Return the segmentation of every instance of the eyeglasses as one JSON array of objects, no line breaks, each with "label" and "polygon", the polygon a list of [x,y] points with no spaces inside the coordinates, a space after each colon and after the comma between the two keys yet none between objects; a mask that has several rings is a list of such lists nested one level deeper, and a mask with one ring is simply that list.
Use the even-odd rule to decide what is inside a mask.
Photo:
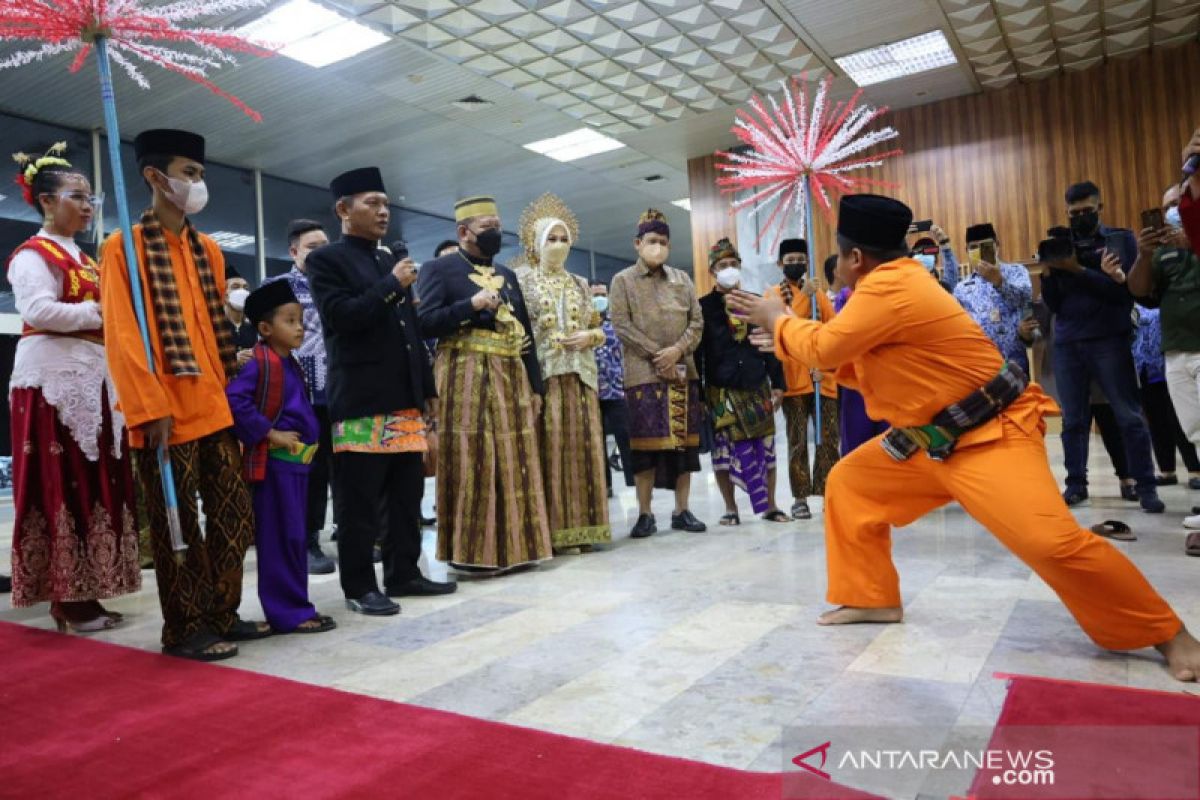
[{"label": "eyeglasses", "polygon": [[79,203],[86,203],[90,205],[94,208],[102,206],[104,195],[100,194],[89,195],[78,191],[70,191],[68,192],[59,192],[55,195],[62,199],[69,199]]}]

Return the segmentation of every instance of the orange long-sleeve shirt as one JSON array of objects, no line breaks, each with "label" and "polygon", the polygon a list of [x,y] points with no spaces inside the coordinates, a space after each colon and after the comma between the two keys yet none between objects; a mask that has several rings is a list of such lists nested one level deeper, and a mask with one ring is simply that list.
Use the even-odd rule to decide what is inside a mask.
[{"label": "orange long-sleeve shirt", "polygon": [[[122,412],[129,428],[131,446],[140,447],[144,440],[138,426],[168,416],[174,418],[169,444],[188,443],[233,425],[225,392],[226,378],[215,333],[191,250],[176,233],[164,231],[177,286],[182,317],[200,372],[198,376],[175,377],[166,363],[144,268],[140,271],[156,371],[149,372],[133,306],[130,284],[121,231],[109,235],[101,250],[100,267],[106,355]],[[199,234],[218,287],[224,287],[225,265],[220,249],[211,238]],[[138,262],[145,263],[144,242],[140,225],[133,227]]]},{"label": "orange long-sleeve shirt", "polygon": [[[815,391],[809,366],[801,362],[784,360],[783,365],[786,386],[785,395],[790,397],[808,395]],[[792,294],[791,309],[798,318],[812,321],[812,307],[809,295],[795,287]],[[834,369],[822,370],[821,393],[823,397],[837,398],[837,385]],[[817,306],[821,321],[828,322],[836,315],[831,302],[824,293],[816,291]],[[771,286],[763,294],[768,297],[782,295],[779,286]]]},{"label": "orange long-sleeve shirt", "polygon": [[[1004,361],[994,344],[951,295],[943,290],[917,260],[905,258],[883,264],[859,280],[849,300],[840,313],[826,324],[794,316],[781,319],[775,329],[776,353],[786,366],[790,361],[823,369],[835,367],[838,382],[862,393],[869,416],[901,427],[929,424],[937,413],[987,383],[998,373]],[[1057,412],[1054,402],[1034,385],[1003,414],[1031,433],[1044,415]],[[963,435],[960,446],[1000,436],[995,421]]]}]

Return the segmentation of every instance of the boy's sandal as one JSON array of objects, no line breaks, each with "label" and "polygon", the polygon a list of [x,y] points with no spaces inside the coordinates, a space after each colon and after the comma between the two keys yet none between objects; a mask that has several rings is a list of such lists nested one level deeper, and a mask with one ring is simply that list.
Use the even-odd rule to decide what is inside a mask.
[{"label": "boy's sandal", "polygon": [[232,644],[228,650],[213,650],[215,646],[228,643],[226,640],[208,631],[200,631],[193,634],[179,644],[162,648],[163,654],[181,658],[204,662],[214,662],[238,656],[238,648]]},{"label": "boy's sandal", "polygon": [[310,634],[326,632],[333,630],[337,627],[337,623],[333,618],[323,615],[319,615],[299,624],[292,632],[300,634]]},{"label": "boy's sandal", "polygon": [[224,639],[231,642],[246,641],[261,639],[271,636],[273,632],[269,624],[262,622],[255,622],[247,620],[238,620],[224,635]]},{"label": "boy's sandal", "polygon": [[1107,520],[1102,523],[1091,526],[1090,530],[1095,534],[1120,541],[1136,541],[1137,537],[1128,525],[1120,521],[1114,520]]},{"label": "boy's sandal", "polygon": [[725,526],[736,526],[740,525],[740,518],[738,512],[731,512],[722,516],[719,521],[720,525]]}]

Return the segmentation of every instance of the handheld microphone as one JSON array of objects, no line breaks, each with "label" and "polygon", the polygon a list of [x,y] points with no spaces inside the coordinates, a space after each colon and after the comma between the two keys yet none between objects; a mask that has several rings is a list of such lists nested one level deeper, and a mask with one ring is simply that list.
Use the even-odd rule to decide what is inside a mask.
[{"label": "handheld microphone", "polygon": [[407,243],[401,239],[393,242],[389,245],[389,249],[397,261],[401,261],[408,257],[409,251]]}]

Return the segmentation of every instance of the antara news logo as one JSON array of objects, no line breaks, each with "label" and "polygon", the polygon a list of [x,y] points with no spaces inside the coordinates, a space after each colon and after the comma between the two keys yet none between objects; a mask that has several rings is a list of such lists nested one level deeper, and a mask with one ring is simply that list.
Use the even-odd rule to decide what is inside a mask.
[{"label": "antara news logo", "polygon": [[792,763],[801,769],[828,781],[833,780],[831,771],[854,771],[873,770],[894,771],[911,770],[923,772],[947,770],[961,771],[968,770],[982,771],[991,775],[991,782],[998,786],[1054,786],[1055,760],[1052,751],[1043,749],[1035,750],[988,749],[984,750],[882,749],[845,750],[831,765],[832,741],[827,741],[791,759]]}]

